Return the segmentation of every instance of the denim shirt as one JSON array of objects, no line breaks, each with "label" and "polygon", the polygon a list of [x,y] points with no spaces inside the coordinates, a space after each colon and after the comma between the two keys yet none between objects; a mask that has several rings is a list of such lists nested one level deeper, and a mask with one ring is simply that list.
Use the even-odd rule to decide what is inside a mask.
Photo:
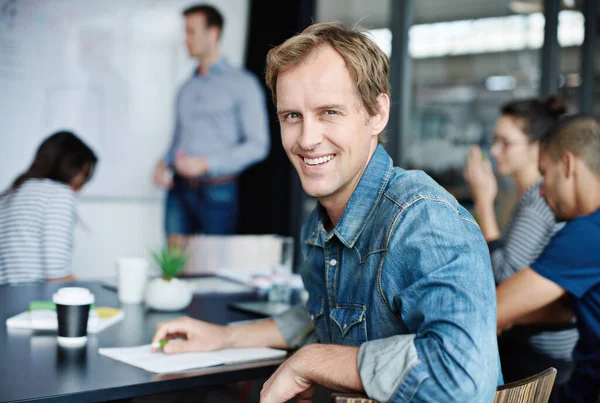
[{"label": "denim shirt", "polygon": [[296,347],[313,342],[360,346],[357,367],[367,395],[382,402],[492,402],[500,375],[496,334],[496,293],[487,245],[478,226],[468,212],[448,193],[423,172],[395,168],[382,146],[378,146],[335,228],[328,234],[324,228],[327,213],[319,204],[307,219],[302,232],[304,262],[300,271],[309,296],[306,306],[295,307],[275,318],[276,325],[290,346]]}]

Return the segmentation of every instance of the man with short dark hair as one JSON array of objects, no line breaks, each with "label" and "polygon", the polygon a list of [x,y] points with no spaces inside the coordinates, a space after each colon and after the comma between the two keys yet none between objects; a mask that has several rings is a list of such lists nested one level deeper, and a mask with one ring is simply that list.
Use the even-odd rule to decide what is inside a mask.
[{"label": "man with short dark hair", "polygon": [[497,290],[499,331],[514,325],[558,320],[566,298],[577,319],[580,338],[573,353],[575,367],[570,380],[558,391],[557,402],[595,402],[600,393],[600,254],[598,246],[600,242],[600,120],[592,116],[576,115],[561,120],[550,134],[542,140],[539,166],[544,179],[540,191],[559,221],[569,221],[553,238],[535,262],[529,267],[521,270],[499,286]]},{"label": "man with short dark hair", "polygon": [[186,43],[190,57],[199,59],[199,64],[193,75],[185,82],[179,91],[176,102],[175,130],[170,148],[162,160],[157,164],[154,175],[156,185],[169,191],[166,205],[165,224],[170,246],[181,246],[183,236],[197,233],[218,234],[235,234],[238,213],[237,176],[249,166],[264,159],[268,155],[270,141],[264,92],[256,77],[247,71],[233,67],[221,56],[220,45],[224,21],[218,10],[208,5],[195,5],[184,10]]}]

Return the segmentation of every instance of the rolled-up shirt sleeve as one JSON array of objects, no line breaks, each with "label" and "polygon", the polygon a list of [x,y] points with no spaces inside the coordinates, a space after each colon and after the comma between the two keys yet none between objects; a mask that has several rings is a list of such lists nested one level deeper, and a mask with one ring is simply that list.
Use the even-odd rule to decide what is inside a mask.
[{"label": "rolled-up shirt sleeve", "polygon": [[[402,212],[389,243],[388,254],[381,272],[381,283],[385,285],[386,303],[408,330],[406,334],[366,342],[360,347],[357,365],[367,396],[383,402],[392,401],[430,402],[437,401],[492,401],[499,378],[499,366],[496,336],[496,307],[495,290],[487,246],[478,227],[464,210],[445,201],[424,199],[414,203]],[[410,285],[402,289],[394,279],[401,278]]]},{"label": "rolled-up shirt sleeve", "polygon": [[274,316],[275,323],[280,333],[290,347],[294,348],[298,348],[308,344],[318,342],[318,338],[314,329],[312,321],[305,305],[297,305],[289,309],[278,315]]}]

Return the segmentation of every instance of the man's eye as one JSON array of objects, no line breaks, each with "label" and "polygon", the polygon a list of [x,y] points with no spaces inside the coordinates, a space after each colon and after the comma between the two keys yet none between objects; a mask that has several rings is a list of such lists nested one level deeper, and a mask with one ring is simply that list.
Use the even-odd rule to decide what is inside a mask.
[{"label": "man's eye", "polygon": [[299,114],[297,113],[291,112],[293,113],[289,113],[288,116],[289,118],[294,119],[298,118],[299,116]]},{"label": "man's eye", "polygon": [[332,115],[330,116],[337,115],[337,112],[333,110],[328,110],[326,111],[327,115]]}]

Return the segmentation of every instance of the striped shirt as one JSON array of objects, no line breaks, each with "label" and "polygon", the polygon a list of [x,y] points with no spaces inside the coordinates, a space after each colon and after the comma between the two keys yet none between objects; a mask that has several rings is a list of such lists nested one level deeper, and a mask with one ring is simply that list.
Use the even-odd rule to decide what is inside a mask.
[{"label": "striped shirt", "polygon": [[[521,198],[501,239],[489,244],[495,281],[499,284],[523,268],[530,266],[541,253],[555,233],[563,227],[565,223],[557,223],[551,210],[539,193],[541,182],[537,182],[529,188]],[[539,332],[529,338],[529,343],[533,349],[554,359],[571,359],[573,349],[578,339],[578,329],[567,329],[567,330]]]},{"label": "striped shirt", "polygon": [[48,179],[29,179],[16,190],[0,197],[0,284],[15,284],[25,282],[42,282],[48,279],[64,277],[72,274],[71,266],[73,230],[76,218],[75,194],[68,185]]}]

